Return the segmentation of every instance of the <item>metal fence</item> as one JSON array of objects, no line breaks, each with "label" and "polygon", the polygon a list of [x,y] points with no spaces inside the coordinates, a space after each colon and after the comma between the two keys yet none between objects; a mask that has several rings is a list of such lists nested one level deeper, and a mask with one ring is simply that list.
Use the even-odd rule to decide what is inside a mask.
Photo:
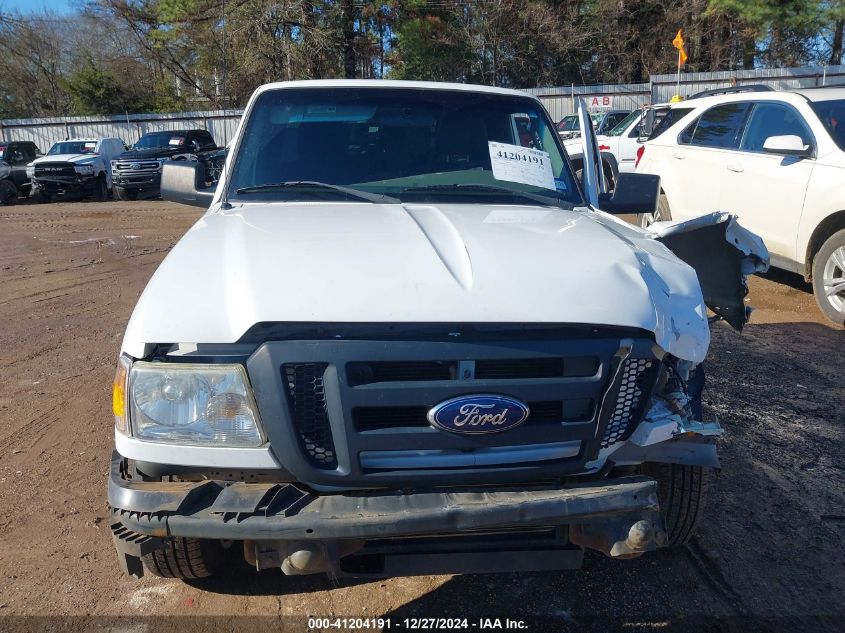
[{"label": "metal fence", "polygon": [[762,84],[779,90],[836,85],[845,85],[845,65],[839,66],[766,69],[698,73],[681,73],[679,86],[676,74],[651,75],[649,83],[625,84],[612,84],[529,89],[525,91],[539,97],[555,121],[575,111],[575,97],[584,97],[588,104],[596,100],[596,108],[601,109],[602,97],[610,97],[610,108],[621,110],[632,110],[647,104],[668,102],[676,93],[686,98],[702,91],[730,86],[733,78],[737,85]]},{"label": "metal fence", "polygon": [[[828,85],[845,85],[845,65],[839,66],[747,70],[701,73],[682,73],[679,87],[676,74],[651,75],[649,83],[584,85],[527,89],[528,93],[538,96],[555,121],[575,111],[575,97],[583,97],[597,109],[633,110],[649,103],[661,103],[669,101],[676,93],[686,97],[705,90],[730,86],[732,78],[740,86],[746,84],[765,84],[777,89],[789,89]],[[139,114],[8,120],[0,121],[0,140],[32,140],[44,152],[56,141],[76,137],[118,137],[131,144],[148,131],[202,128],[209,130],[219,145],[226,145],[234,135],[243,110],[221,110],[158,114]]]},{"label": "metal fence", "polygon": [[209,131],[219,145],[226,145],[234,135],[243,110],[222,110],[158,114],[135,114],[7,120],[0,121],[0,138],[7,141],[18,140],[33,141],[45,153],[54,142],[70,138],[119,138],[128,144],[135,143],[145,132],[203,128]]}]

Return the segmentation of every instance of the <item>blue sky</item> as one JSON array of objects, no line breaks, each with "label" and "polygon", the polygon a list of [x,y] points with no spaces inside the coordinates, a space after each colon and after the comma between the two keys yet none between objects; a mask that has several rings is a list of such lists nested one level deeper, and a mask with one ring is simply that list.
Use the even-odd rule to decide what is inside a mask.
[{"label": "blue sky", "polygon": [[0,11],[5,10],[11,10],[23,13],[41,12],[44,8],[60,13],[64,13],[72,10],[73,0],[0,0]]}]

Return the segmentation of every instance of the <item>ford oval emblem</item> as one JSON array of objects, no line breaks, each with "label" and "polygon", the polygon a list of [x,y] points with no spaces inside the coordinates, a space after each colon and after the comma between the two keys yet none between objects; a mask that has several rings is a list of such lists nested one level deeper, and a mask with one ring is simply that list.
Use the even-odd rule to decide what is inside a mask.
[{"label": "ford oval emblem", "polygon": [[139,170],[141,167],[140,163],[132,163],[129,167],[133,170]]},{"label": "ford oval emblem", "polygon": [[509,430],[523,423],[529,415],[530,411],[528,405],[507,396],[484,394],[462,396],[439,403],[428,412],[427,418],[432,425],[443,430],[465,435],[494,433]]}]

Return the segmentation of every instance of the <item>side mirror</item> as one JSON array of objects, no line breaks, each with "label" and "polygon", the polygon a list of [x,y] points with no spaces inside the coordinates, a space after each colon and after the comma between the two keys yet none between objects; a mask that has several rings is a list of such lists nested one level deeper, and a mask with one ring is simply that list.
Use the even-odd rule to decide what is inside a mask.
[{"label": "side mirror", "polygon": [[217,186],[206,187],[205,165],[201,162],[183,161],[170,161],[163,164],[161,180],[161,197],[165,200],[177,203],[206,208],[210,207]]},{"label": "side mirror", "polygon": [[603,211],[610,214],[631,214],[654,213],[657,207],[660,190],[660,177],[656,175],[635,173],[619,173],[614,192],[600,194],[598,208]]},{"label": "side mirror", "polygon": [[764,142],[763,147],[764,152],[769,153],[787,156],[809,157],[812,153],[812,146],[804,143],[802,139],[796,135],[781,135],[768,137]]}]

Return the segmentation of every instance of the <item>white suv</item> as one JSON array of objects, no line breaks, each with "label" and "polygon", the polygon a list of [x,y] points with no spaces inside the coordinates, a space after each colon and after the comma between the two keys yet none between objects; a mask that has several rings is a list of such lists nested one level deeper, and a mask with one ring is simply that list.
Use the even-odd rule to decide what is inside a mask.
[{"label": "white suv", "polygon": [[845,163],[845,88],[832,87],[791,91],[760,91],[702,97],[683,104],[694,108],[658,137],[645,143],[635,171],[660,175],[662,190],[657,213],[642,216],[643,226],[657,220],[685,220],[719,210],[737,214],[745,226],[762,237],[770,251],[773,266],[803,274],[813,285],[815,296],[824,314],[838,325],[845,322]]}]

